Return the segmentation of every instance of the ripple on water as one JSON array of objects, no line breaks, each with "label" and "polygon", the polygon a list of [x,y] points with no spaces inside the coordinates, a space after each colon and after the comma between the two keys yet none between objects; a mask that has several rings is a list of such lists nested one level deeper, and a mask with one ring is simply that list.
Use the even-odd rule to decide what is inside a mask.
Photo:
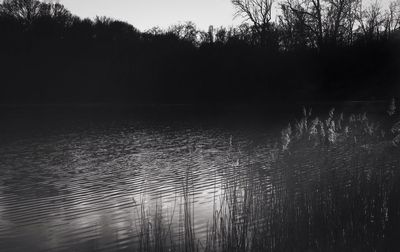
[{"label": "ripple on water", "polygon": [[[261,163],[265,164],[265,146],[255,146],[243,133],[233,132],[220,128],[204,128],[188,125],[181,127],[151,126],[133,122],[119,125],[114,123],[112,127],[101,125],[97,127],[79,127],[50,134],[39,134],[23,139],[9,140],[6,145],[0,145],[0,250],[15,251],[53,251],[82,251],[93,249],[104,251],[111,249],[125,249],[133,246],[140,218],[141,204],[150,214],[161,210],[165,220],[179,230],[182,218],[183,197],[187,197],[195,217],[194,228],[197,237],[204,236],[218,198],[222,193],[222,183],[227,180],[234,180],[239,175],[244,175],[250,170],[258,169],[263,170]],[[233,146],[229,144],[231,135],[235,136]]]}]

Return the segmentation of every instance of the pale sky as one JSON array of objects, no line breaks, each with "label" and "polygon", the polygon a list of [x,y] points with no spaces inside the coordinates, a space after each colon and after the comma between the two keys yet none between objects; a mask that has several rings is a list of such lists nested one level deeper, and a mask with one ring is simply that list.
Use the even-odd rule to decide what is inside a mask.
[{"label": "pale sky", "polygon": [[85,17],[94,18],[96,15],[109,17],[128,22],[138,29],[143,30],[149,29],[155,26],[166,28],[179,22],[192,21],[196,24],[198,28],[207,30],[209,25],[220,26],[228,26],[240,24],[240,19],[233,19],[234,9],[230,0],[60,0],[58,1],[73,13],[83,18]]},{"label": "pale sky", "polygon": [[[143,31],[151,28],[155,26],[166,28],[174,24],[187,21],[193,21],[199,29],[207,30],[209,25],[214,25],[215,27],[237,25],[241,23],[241,19],[234,19],[234,15],[235,11],[230,0],[57,0],[73,13],[83,18],[93,18],[97,16],[105,16],[124,21]],[[391,0],[376,0],[384,6]],[[374,0],[364,0],[367,1],[376,1]]]}]

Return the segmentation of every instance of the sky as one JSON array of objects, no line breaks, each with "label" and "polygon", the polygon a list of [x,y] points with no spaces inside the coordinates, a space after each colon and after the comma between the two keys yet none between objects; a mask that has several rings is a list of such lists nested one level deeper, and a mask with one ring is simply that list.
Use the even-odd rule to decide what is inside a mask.
[{"label": "sky", "polygon": [[85,17],[93,18],[97,16],[105,16],[128,22],[140,30],[146,30],[156,26],[163,28],[167,28],[171,25],[180,23],[187,21],[193,21],[199,28],[207,30],[210,24],[216,27],[236,25],[241,23],[241,19],[234,19],[234,15],[235,11],[230,0],[58,0],[62,4],[74,14],[84,18]]},{"label": "sky", "polygon": [[[210,24],[216,27],[223,26],[227,27],[240,24],[243,21],[239,18],[234,19],[235,10],[230,0],[57,0],[74,14],[84,18],[93,18],[97,16],[105,16],[128,22],[138,29],[143,31],[151,28],[157,26],[161,28],[167,28],[171,25],[181,23],[187,21],[193,21],[199,29],[207,30]],[[391,0],[377,0],[384,6]],[[364,0],[370,2],[375,0]]]}]

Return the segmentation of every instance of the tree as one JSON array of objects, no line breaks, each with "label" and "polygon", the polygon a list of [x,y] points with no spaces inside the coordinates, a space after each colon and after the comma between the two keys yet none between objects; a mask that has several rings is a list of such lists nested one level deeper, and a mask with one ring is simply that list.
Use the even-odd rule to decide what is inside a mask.
[{"label": "tree", "polygon": [[306,23],[306,19],[308,18],[304,12],[300,11],[294,11],[286,5],[282,3],[281,8],[281,14],[279,17],[279,23],[281,34],[281,40],[282,46],[284,50],[298,49],[302,49],[313,46],[313,39],[311,39],[313,36],[313,31]]},{"label": "tree", "polygon": [[274,0],[231,0],[232,4],[234,5],[237,10],[235,16],[240,16],[251,22],[254,28],[254,29],[260,40],[260,44],[263,46],[267,45],[268,34],[271,30],[271,20],[272,16],[271,13]]},{"label": "tree", "polygon": [[5,14],[13,17],[24,22],[24,23],[28,24],[32,23],[33,20],[39,16],[40,12],[40,10],[41,2],[37,0],[4,0],[4,1],[1,8],[2,10],[1,12]]},{"label": "tree", "polygon": [[[320,49],[329,44],[335,45],[339,43],[346,43],[352,36],[353,31],[356,18],[355,11],[357,4],[362,0],[288,0],[281,5],[284,12],[292,12],[291,16],[287,13],[284,17],[286,22],[293,22],[297,23],[297,27],[306,28],[309,34],[311,41],[314,41],[315,46]],[[287,17],[293,17],[290,19]]]},{"label": "tree", "polygon": [[46,3],[42,2],[39,7],[39,13],[32,24],[32,29],[41,31],[45,35],[50,35],[50,34],[62,37],[65,30],[72,25],[73,20],[72,15],[64,6],[58,3]]},{"label": "tree", "polygon": [[196,26],[193,22],[189,21],[182,24],[174,25],[169,28],[168,32],[173,34],[177,36],[179,38],[183,40],[191,43],[195,45],[197,45],[198,40],[199,32],[196,27]]},{"label": "tree", "polygon": [[66,24],[69,22],[70,22],[72,15],[62,4],[56,3],[46,3],[48,4],[43,4],[43,6],[48,6],[48,15],[54,20],[58,23],[65,24]]},{"label": "tree", "polygon": [[210,25],[207,32],[203,31],[199,31],[200,39],[200,44],[213,44],[215,40],[214,26]]},{"label": "tree", "polygon": [[[322,48],[324,43],[324,34],[323,11],[322,0],[305,0],[301,1],[293,0],[288,0],[280,6],[282,7],[283,13],[289,13],[284,16],[285,22],[289,23],[294,28],[298,27],[307,31],[307,35],[312,42],[317,48]],[[298,33],[303,34],[303,31]],[[288,19],[289,16],[292,19]]]},{"label": "tree", "polygon": [[398,1],[394,1],[389,4],[389,9],[386,11],[384,19],[385,31],[385,33],[388,38],[391,36],[392,32],[400,28],[400,0],[396,0]]},{"label": "tree", "polygon": [[223,27],[219,27],[215,32],[215,42],[220,44],[224,44],[228,41],[229,37],[229,35],[227,29]]},{"label": "tree", "polygon": [[144,34],[149,34],[155,36],[161,35],[165,33],[164,32],[160,27],[156,26],[154,27],[153,27],[145,31]]},{"label": "tree", "polygon": [[359,24],[359,28],[358,29],[366,39],[370,41],[376,39],[378,39],[381,27],[384,23],[384,19],[383,19],[381,6],[380,6],[377,1],[364,10],[360,2],[357,19],[358,19]]},{"label": "tree", "polygon": [[338,43],[348,43],[352,36],[353,31],[356,18],[355,11],[357,5],[359,4],[360,0],[328,0],[327,2],[326,23],[327,27],[326,27],[328,39],[328,42],[334,45]]}]

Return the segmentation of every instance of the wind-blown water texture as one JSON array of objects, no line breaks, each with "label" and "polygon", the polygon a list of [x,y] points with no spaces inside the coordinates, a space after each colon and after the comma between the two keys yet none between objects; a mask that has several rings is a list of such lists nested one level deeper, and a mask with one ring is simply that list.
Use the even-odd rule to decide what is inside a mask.
[{"label": "wind-blown water texture", "polygon": [[[48,124],[49,120],[38,120],[33,126],[23,125],[13,132],[11,124],[2,127],[4,135],[0,147],[0,251],[97,251],[130,250],[134,245],[138,219],[138,206],[144,203],[146,209],[154,210],[156,206],[161,206],[166,216],[171,216],[173,225],[178,226],[181,215],[177,209],[182,202],[184,184],[189,183],[190,196],[193,200],[194,227],[197,237],[205,236],[208,222],[212,217],[214,200],[221,194],[222,180],[247,173],[249,168],[262,172],[268,168],[267,143],[269,131],[255,133],[234,130],[216,126],[203,127],[193,123],[157,123],[132,120],[87,123],[83,121],[54,124]],[[187,175],[190,171],[189,181]]]}]

